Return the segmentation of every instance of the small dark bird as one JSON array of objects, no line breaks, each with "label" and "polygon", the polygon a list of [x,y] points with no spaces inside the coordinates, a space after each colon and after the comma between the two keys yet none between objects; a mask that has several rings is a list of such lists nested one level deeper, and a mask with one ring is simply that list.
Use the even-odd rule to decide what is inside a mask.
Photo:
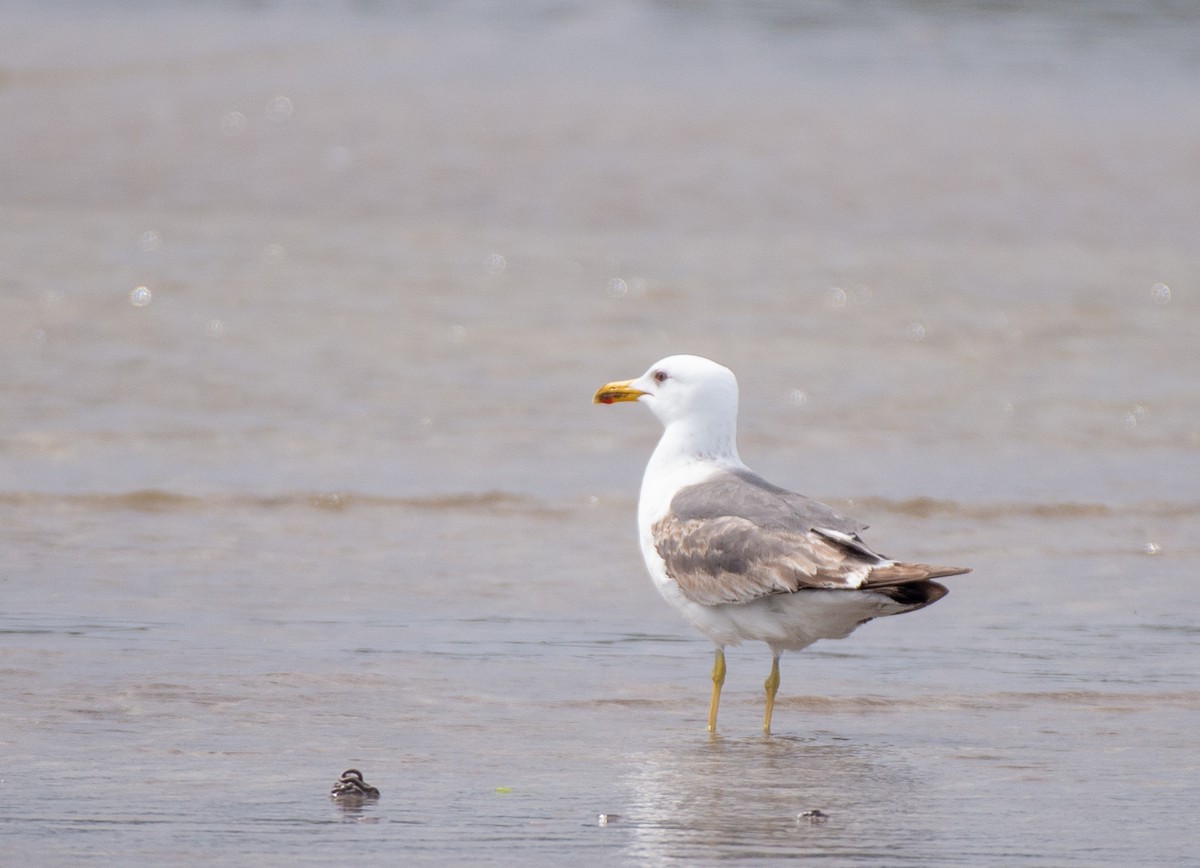
[{"label": "small dark bird", "polygon": [[345,802],[359,802],[378,799],[381,792],[375,787],[365,782],[362,772],[357,769],[352,768],[344,771],[339,779],[333,786],[330,793],[330,798]]}]

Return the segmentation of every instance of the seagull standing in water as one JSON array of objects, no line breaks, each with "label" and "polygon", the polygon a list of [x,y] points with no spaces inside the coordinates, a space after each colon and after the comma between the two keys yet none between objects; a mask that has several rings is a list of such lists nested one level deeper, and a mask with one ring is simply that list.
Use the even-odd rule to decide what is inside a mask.
[{"label": "seagull standing in water", "polygon": [[766,642],[774,658],[765,686],[764,732],[769,732],[779,680],[779,659],[784,650],[800,650],[822,639],[841,639],[871,619],[914,611],[940,600],[949,590],[932,579],[966,573],[969,569],[894,561],[871,550],[860,536],[866,526],[816,501],[773,485],[743,464],[736,449],[737,381],[731,370],[700,356],[678,355],[660,360],[638,379],[608,383],[595,393],[593,403],[640,402],[647,405],[663,424],[665,430],[646,467],[639,499],[638,524],[641,549],[649,572],[662,596],[716,646],[707,730],[715,732],[720,695],[726,672],[724,648],[746,640]]}]

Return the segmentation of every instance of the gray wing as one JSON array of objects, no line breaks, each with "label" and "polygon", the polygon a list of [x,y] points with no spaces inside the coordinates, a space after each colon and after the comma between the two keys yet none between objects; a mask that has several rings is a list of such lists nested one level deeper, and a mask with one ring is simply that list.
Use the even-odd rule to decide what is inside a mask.
[{"label": "gray wing", "polygon": [[814,528],[824,528],[855,537],[868,526],[837,512],[823,503],[776,486],[748,469],[723,473],[703,483],[682,489],[676,495],[671,506],[672,511],[685,518],[713,518],[733,514],[742,516],[767,530],[810,530]]},{"label": "gray wing", "polygon": [[678,491],[666,515],[652,529],[655,545],[668,573],[690,600],[706,605],[747,602],[766,595],[794,592],[803,588],[847,589],[895,586],[964,570],[895,563],[871,550],[859,536],[866,526],[816,501],[778,487],[748,471],[723,473],[712,479]]}]

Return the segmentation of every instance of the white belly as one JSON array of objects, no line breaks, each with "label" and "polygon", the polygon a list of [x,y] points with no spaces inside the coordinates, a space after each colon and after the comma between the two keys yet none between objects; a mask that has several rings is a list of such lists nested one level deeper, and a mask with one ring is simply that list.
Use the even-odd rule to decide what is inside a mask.
[{"label": "white belly", "polygon": [[688,600],[676,584],[669,579],[657,585],[664,598],[694,626],[718,646],[737,645],[744,641],[763,641],[775,651],[800,650],[822,639],[841,639],[851,634],[858,626],[873,618],[897,614],[911,607],[904,606],[881,594],[852,590],[804,590],[788,594],[775,594],[748,603],[707,606]]}]

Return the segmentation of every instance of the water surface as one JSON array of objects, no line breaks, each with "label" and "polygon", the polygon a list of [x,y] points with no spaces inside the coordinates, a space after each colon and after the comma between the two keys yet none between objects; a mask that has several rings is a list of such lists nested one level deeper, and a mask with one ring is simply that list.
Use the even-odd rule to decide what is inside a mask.
[{"label": "water surface", "polygon": [[[842,3],[703,6],[634,2],[422,5],[16,4],[0,26],[0,262],[0,731],[4,853],[34,864],[371,862],[660,864],[813,857],[849,865],[1182,865],[1194,860],[1200,620],[1191,590],[1200,562],[1199,164],[1200,19],[1188,3],[1007,6]],[[786,657],[773,736],[758,733],[766,648],[731,648],[719,736],[704,733],[711,647],[670,613],[643,574],[632,527],[638,478],[658,431],[642,407],[592,407],[592,390],[676,351],[714,356],[742,378],[741,454],[761,473],[867,520],[874,545],[898,557],[974,566],[937,606]],[[380,802],[345,810],[327,799],[329,786],[352,765],[384,792]]]}]

